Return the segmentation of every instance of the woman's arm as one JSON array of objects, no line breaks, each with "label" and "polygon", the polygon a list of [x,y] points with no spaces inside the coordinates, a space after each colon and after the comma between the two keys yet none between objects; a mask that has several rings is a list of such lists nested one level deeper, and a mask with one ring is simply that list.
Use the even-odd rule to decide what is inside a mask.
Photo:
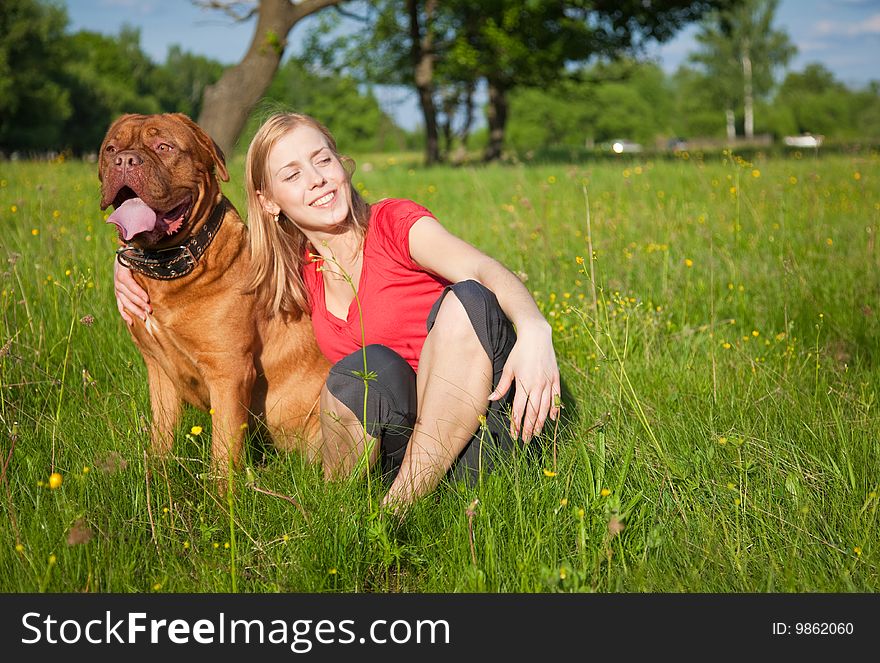
[{"label": "woman's arm", "polygon": [[124,321],[130,326],[133,322],[132,315],[146,321],[146,316],[152,312],[147,292],[136,283],[129,269],[121,265],[118,260],[114,260],[114,288],[118,310]]},{"label": "woman's arm", "polygon": [[516,438],[522,420],[522,438],[528,442],[533,435],[540,433],[548,415],[553,421],[557,418],[559,410],[557,398],[560,393],[560,377],[552,339],[551,327],[539,310],[529,292],[519,279],[500,263],[449,232],[432,217],[422,217],[411,227],[409,235],[410,254],[415,262],[426,270],[452,282],[473,279],[480,282],[495,294],[502,309],[516,327],[517,341],[505,365],[498,386],[489,398],[494,401],[504,396],[515,379],[517,386],[511,421],[511,435]]}]

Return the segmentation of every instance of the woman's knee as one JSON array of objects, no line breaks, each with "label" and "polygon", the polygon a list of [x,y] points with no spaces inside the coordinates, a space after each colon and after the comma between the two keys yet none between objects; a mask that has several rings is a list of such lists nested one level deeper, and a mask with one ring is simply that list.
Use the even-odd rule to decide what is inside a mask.
[{"label": "woman's knee", "polygon": [[[332,367],[325,383],[321,397],[322,409],[344,409],[344,413],[358,413],[351,415],[360,419],[361,414],[370,427],[380,426],[399,412],[409,412],[416,408],[416,375],[411,366],[397,353],[386,346],[374,344],[343,358]],[[368,377],[364,375],[365,357]],[[366,395],[367,409],[364,413],[364,400]]]},{"label": "woman's knee", "polygon": [[450,290],[446,294],[436,313],[429,335],[441,336],[445,342],[478,341],[477,336],[469,316],[463,304],[454,291]]},{"label": "woman's knee", "polygon": [[322,418],[329,417],[336,421],[345,425],[358,423],[358,419],[347,405],[334,395],[329,384],[334,377],[330,375],[321,390],[320,399],[320,410]]}]

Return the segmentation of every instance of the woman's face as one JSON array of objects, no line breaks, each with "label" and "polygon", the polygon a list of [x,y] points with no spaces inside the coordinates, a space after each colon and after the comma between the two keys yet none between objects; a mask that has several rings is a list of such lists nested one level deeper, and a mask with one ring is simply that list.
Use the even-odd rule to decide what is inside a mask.
[{"label": "woman's face", "polygon": [[271,149],[268,156],[268,166],[271,188],[270,205],[265,207],[272,213],[277,213],[271,207],[277,206],[287,218],[305,232],[314,231],[331,232],[349,217],[351,202],[351,195],[348,175],[340,161],[330,148],[324,135],[316,129],[307,125],[301,125],[283,136]]}]

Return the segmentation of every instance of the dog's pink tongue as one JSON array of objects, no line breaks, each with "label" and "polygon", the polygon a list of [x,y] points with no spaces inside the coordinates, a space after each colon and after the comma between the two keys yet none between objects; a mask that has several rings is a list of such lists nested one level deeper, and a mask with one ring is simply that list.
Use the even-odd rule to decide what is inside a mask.
[{"label": "dog's pink tongue", "polygon": [[127,200],[115,210],[106,222],[115,224],[120,230],[126,242],[136,235],[142,232],[153,230],[158,220],[157,213],[139,198],[132,198]]}]

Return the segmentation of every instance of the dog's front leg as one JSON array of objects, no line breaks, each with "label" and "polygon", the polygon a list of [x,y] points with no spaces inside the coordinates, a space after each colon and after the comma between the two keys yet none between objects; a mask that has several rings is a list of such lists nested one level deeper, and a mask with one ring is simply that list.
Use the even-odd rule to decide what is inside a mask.
[{"label": "dog's front leg", "polygon": [[243,442],[248,422],[251,396],[256,373],[252,362],[245,365],[224,366],[224,376],[212,379],[209,386],[212,413],[212,475],[217,477],[218,488],[222,494],[227,488],[227,480],[231,471],[240,467]]},{"label": "dog's front leg", "polygon": [[174,382],[154,359],[145,355],[145,363],[147,367],[152,419],[151,438],[151,452],[155,455],[161,457],[167,456],[171,451],[173,442],[174,429],[180,417],[183,403],[182,398]]}]

